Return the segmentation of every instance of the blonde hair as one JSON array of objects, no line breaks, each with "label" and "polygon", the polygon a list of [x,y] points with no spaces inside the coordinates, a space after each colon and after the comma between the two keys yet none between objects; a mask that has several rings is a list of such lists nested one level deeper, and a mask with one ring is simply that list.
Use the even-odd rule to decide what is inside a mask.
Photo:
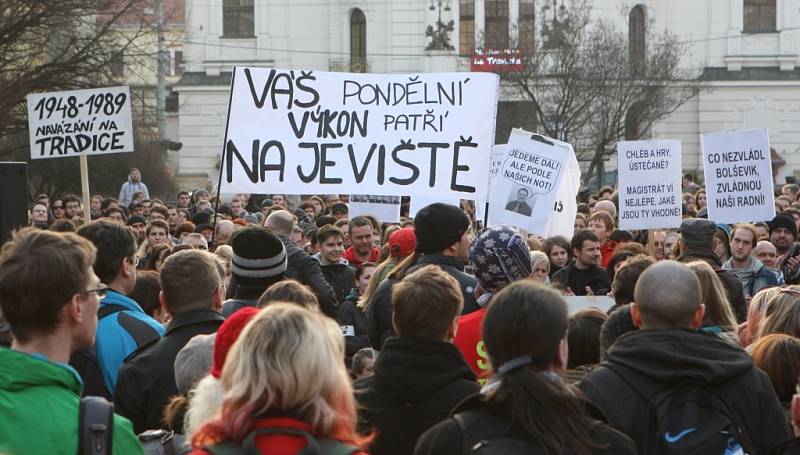
[{"label": "blonde hair", "polygon": [[332,438],[348,443],[359,444],[369,442],[356,435],[356,413],[353,392],[344,364],[344,341],[337,325],[325,317],[293,304],[274,303],[261,310],[246,327],[229,352],[221,379],[224,394],[222,408],[216,419],[203,425],[193,436],[192,443],[195,448],[225,440],[241,441],[253,428],[256,417],[270,411],[299,410],[299,419],[309,424],[315,436]]},{"label": "blonde hair", "polygon": [[758,338],[774,333],[783,333],[796,337],[800,337],[800,286],[790,286],[781,289],[774,295],[768,304],[764,314],[763,323],[759,325],[758,334]]},{"label": "blonde hair", "polygon": [[391,265],[396,267],[397,263],[391,257],[378,264],[372,274],[364,292],[359,298],[356,306],[361,309],[365,313],[367,313],[373,296],[378,287],[381,282],[381,276],[386,268]]},{"label": "blonde hair", "polygon": [[758,331],[767,309],[773,299],[781,289],[777,287],[773,287],[760,290],[752,297],[750,304],[748,308],[746,327],[739,339],[742,347],[746,347],[755,342],[758,338]]},{"label": "blonde hair", "polygon": [[694,261],[687,264],[690,269],[694,272],[700,282],[701,298],[701,302],[705,307],[705,313],[702,321],[704,326],[720,326],[729,331],[736,329],[736,321],[727,299],[724,286],[714,270],[709,264],[704,261]]},{"label": "blonde hair", "polygon": [[550,262],[548,256],[544,252],[540,251],[530,251],[532,271],[536,268],[536,265],[540,262],[544,261],[547,264],[548,274],[550,269]]}]

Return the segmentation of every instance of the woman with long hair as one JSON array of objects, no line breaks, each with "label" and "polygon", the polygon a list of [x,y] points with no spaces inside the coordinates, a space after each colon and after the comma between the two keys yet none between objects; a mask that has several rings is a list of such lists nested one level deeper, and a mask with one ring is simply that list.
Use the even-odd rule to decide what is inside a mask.
[{"label": "woman with long hair", "polygon": [[530,277],[533,281],[537,282],[543,285],[549,285],[550,283],[549,275],[550,269],[550,261],[547,255],[541,251],[531,251],[530,254],[531,258],[532,270]]},{"label": "woman with long hair", "polygon": [[731,307],[726,296],[724,285],[711,266],[706,261],[694,261],[687,264],[689,268],[693,270],[700,283],[701,291],[701,303],[706,307],[702,322],[701,330],[715,334],[735,345],[738,345],[737,324]]},{"label": "woman with long hair", "polygon": [[419,438],[415,455],[438,454],[460,454],[484,440],[501,438],[513,441],[517,452],[565,454],[635,454],[635,447],[630,438],[591,418],[580,392],[562,379],[567,363],[567,338],[568,312],[566,303],[557,292],[524,280],[513,283],[495,295],[487,310],[483,324],[483,338],[490,363],[495,375],[480,393],[466,400],[453,411],[454,416],[434,426]]},{"label": "woman with long hair", "polygon": [[571,261],[571,250],[569,242],[562,236],[555,236],[545,239],[542,245],[542,251],[547,255],[550,260],[550,270],[549,274],[550,278],[559,270]]},{"label": "woman with long hair", "polygon": [[222,407],[216,419],[202,425],[192,436],[193,455],[211,453],[203,448],[244,449],[246,453],[277,454],[293,454],[305,447],[324,447],[329,451],[364,447],[370,442],[356,433],[357,416],[352,388],[343,361],[343,341],[337,325],[324,316],[292,304],[275,303],[261,310],[247,325],[229,352],[220,378],[224,396]]}]

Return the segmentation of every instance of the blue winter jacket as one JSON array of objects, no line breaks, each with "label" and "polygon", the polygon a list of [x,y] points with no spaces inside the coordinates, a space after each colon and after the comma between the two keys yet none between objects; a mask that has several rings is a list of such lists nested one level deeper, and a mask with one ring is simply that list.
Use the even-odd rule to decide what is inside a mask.
[{"label": "blue winter jacket", "polygon": [[160,323],[145,313],[138,303],[124,295],[110,289],[106,297],[101,302],[100,309],[108,305],[119,305],[126,309],[105,316],[98,321],[96,336],[96,349],[99,366],[106,387],[112,395],[115,389],[118,371],[127,356],[140,347],[164,335],[165,329]]}]

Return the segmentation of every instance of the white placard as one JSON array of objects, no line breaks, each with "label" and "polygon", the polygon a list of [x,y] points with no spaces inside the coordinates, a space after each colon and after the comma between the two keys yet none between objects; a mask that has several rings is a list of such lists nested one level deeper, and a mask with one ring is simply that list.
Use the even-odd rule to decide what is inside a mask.
[{"label": "white placard", "polygon": [[519,130],[513,130],[509,139],[506,157],[493,183],[489,198],[489,207],[488,222],[490,226],[507,224],[534,234],[543,235],[552,214],[557,191],[565,171],[570,151],[550,139]]},{"label": "white placard", "polygon": [[350,195],[348,207],[348,216],[351,220],[357,216],[371,215],[381,222],[392,223],[396,223],[400,222],[400,218],[401,200],[400,196],[353,195]]},{"label": "white placard", "polygon": [[433,203],[443,203],[460,207],[460,199],[457,197],[448,197],[445,195],[441,197],[437,196],[423,196],[413,196],[410,198],[409,211],[409,217],[414,218],[419,210]]},{"label": "white placard", "polygon": [[563,297],[567,304],[569,314],[571,315],[583,309],[594,307],[606,312],[615,304],[614,298],[607,296],[565,296]]},{"label": "white placard", "polygon": [[775,215],[771,158],[768,133],[766,129],[752,129],[701,134],[702,151],[707,198],[708,218],[719,223],[757,222],[771,220]]},{"label": "white placard", "polygon": [[328,194],[345,193],[409,195],[439,194],[471,199],[486,197],[490,156],[493,145],[499,80],[497,75],[486,73],[458,73],[399,75],[357,74],[236,67],[234,71],[222,165],[223,187],[232,192]]},{"label": "white placard", "polygon": [[619,210],[619,228],[627,230],[670,228],[678,228],[682,222],[681,147],[680,141],[670,140],[654,140],[650,141],[634,141],[618,142]]},{"label": "white placard", "polygon": [[581,170],[572,146],[564,142],[553,140],[553,142],[562,146],[568,149],[570,153],[565,173],[563,177],[557,193],[553,209],[553,213],[549,220],[543,236],[547,237],[551,237],[559,235],[569,239],[572,237],[574,230],[574,225],[577,212],[577,197],[581,184]]},{"label": "white placard", "polygon": [[87,155],[95,155],[130,152],[134,150],[130,92],[128,86],[34,94],[28,94],[27,99],[31,159],[43,159]]}]

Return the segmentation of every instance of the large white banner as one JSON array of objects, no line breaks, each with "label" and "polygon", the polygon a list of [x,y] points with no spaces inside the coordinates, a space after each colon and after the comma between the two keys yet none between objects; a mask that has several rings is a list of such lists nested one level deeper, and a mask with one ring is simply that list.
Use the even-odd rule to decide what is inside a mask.
[{"label": "large white banner", "polygon": [[572,146],[570,144],[552,139],[553,142],[569,150],[569,158],[567,162],[566,169],[557,193],[553,209],[553,213],[549,220],[543,236],[547,237],[551,237],[559,235],[569,239],[572,237],[574,230],[574,225],[577,212],[577,197],[581,184],[581,170]]},{"label": "large white banner", "polygon": [[534,234],[543,235],[551,216],[559,187],[561,183],[570,154],[570,150],[548,138],[513,129],[506,148],[507,154],[497,175],[493,180],[489,200],[488,224],[492,226],[502,224],[508,224]]},{"label": "large white banner", "polygon": [[619,229],[631,230],[665,228],[678,228],[682,222],[681,151],[680,141],[670,140],[655,140],[651,141],[637,141],[617,142],[618,158],[619,186]]},{"label": "large white banner", "polygon": [[234,192],[326,194],[339,193],[414,195],[446,194],[467,199],[485,198],[487,190],[490,156],[493,144],[499,80],[497,75],[486,73],[461,73],[398,75],[358,74],[237,67],[234,70],[221,173],[225,190]]},{"label": "large white banner", "polygon": [[131,108],[130,89],[126,86],[33,94],[28,94],[27,99],[31,159],[41,159],[77,156],[84,154],[93,155],[132,152],[134,148]]},{"label": "large white banner", "polygon": [[757,222],[771,220],[775,215],[771,158],[768,133],[766,129],[752,129],[701,134],[705,182],[707,197],[708,218],[719,223]]}]

